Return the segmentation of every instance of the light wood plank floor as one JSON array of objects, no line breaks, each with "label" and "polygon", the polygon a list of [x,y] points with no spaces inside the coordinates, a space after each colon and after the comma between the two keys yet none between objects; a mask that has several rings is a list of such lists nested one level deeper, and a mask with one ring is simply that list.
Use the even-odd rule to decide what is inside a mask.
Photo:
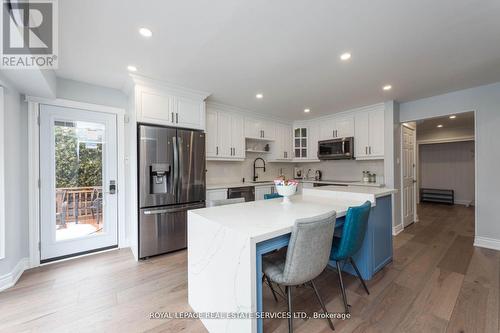
[{"label": "light wood plank floor", "polygon": [[[349,301],[352,306],[352,318],[348,320],[335,320],[336,332],[499,332],[500,252],[473,247],[474,221],[474,209],[460,206],[427,205],[419,206],[420,222],[408,228],[394,239],[394,261],[380,272],[368,284],[372,295],[366,295],[358,282],[351,276],[346,277]],[[41,267],[25,272],[16,286],[0,294],[0,332],[205,332],[202,322],[195,320],[148,319],[151,311],[188,311],[187,294],[186,250],[136,263],[129,250],[118,250]],[[335,271],[328,269],[316,280],[329,312],[341,312],[343,308]],[[294,289],[294,306],[296,311],[321,311],[309,288]],[[296,332],[331,332],[324,319],[299,320],[295,321]],[[286,311],[285,301],[276,303],[266,287],[264,304],[265,310]],[[287,321],[269,320],[265,322],[265,332],[287,332]]]}]

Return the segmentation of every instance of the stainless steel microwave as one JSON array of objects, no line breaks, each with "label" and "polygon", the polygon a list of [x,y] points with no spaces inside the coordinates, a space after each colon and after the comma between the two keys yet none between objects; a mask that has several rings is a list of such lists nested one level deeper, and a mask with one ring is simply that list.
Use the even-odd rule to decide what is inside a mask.
[{"label": "stainless steel microwave", "polygon": [[347,137],[345,138],[333,139],[329,140],[319,141],[318,144],[318,158],[321,160],[333,160],[350,159],[354,159],[354,137]]}]

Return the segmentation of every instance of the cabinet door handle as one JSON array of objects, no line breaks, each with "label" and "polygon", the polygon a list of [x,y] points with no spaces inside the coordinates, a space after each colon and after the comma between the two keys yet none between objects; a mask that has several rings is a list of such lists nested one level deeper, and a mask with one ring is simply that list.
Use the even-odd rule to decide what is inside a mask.
[{"label": "cabinet door handle", "polygon": [[365,146],[365,154],[368,155],[368,148],[369,147]]},{"label": "cabinet door handle", "polygon": [[372,154],[371,150],[372,152],[371,146],[369,146],[369,152],[370,156]]},{"label": "cabinet door handle", "polygon": [[174,112],[171,112],[171,122],[174,123]]},{"label": "cabinet door handle", "polygon": [[216,155],[220,154],[219,153],[219,148],[220,147],[216,146]]},{"label": "cabinet door handle", "polygon": [[335,130],[332,130],[332,136],[334,139],[335,135]]},{"label": "cabinet door handle", "polygon": [[176,123],[178,123],[178,113],[176,113]]},{"label": "cabinet door handle", "polygon": [[233,148],[231,148],[230,151],[231,156],[233,156]]}]

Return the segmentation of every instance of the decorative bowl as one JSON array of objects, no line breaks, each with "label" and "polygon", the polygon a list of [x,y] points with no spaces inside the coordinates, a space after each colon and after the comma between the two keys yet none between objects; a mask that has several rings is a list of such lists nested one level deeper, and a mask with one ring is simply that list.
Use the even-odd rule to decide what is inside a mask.
[{"label": "decorative bowl", "polygon": [[289,197],[295,194],[297,189],[297,184],[290,184],[288,185],[276,185],[276,188],[279,195],[283,196],[283,202],[284,204],[288,204],[291,203]]}]

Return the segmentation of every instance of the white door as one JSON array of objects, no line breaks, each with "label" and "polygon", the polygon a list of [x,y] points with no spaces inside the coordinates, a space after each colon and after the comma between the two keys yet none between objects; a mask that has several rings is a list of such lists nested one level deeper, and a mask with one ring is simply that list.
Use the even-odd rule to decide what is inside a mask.
[{"label": "white door", "polygon": [[116,115],[63,107],[40,105],[40,180],[41,202],[40,249],[42,262],[117,246],[117,176],[117,148]]},{"label": "white door", "polygon": [[232,157],[231,133],[231,115],[223,112],[219,112],[218,115],[218,147],[219,152],[218,156],[222,157],[226,157],[228,158]]},{"label": "white door", "polygon": [[402,125],[402,165],[403,187],[402,195],[403,221],[404,228],[415,221],[416,191],[415,166],[415,130]]},{"label": "white door", "polygon": [[354,119],[351,115],[351,117],[345,117],[336,119],[336,133],[335,133],[337,138],[350,137],[354,136]]},{"label": "white door", "polygon": [[368,156],[369,136],[369,118],[367,112],[360,112],[355,115],[355,149],[354,153],[356,158],[362,158]]},{"label": "white door", "polygon": [[236,115],[231,115],[231,141],[233,149],[233,157],[240,158],[245,158],[245,149],[244,126],[244,120],[242,116]]}]

